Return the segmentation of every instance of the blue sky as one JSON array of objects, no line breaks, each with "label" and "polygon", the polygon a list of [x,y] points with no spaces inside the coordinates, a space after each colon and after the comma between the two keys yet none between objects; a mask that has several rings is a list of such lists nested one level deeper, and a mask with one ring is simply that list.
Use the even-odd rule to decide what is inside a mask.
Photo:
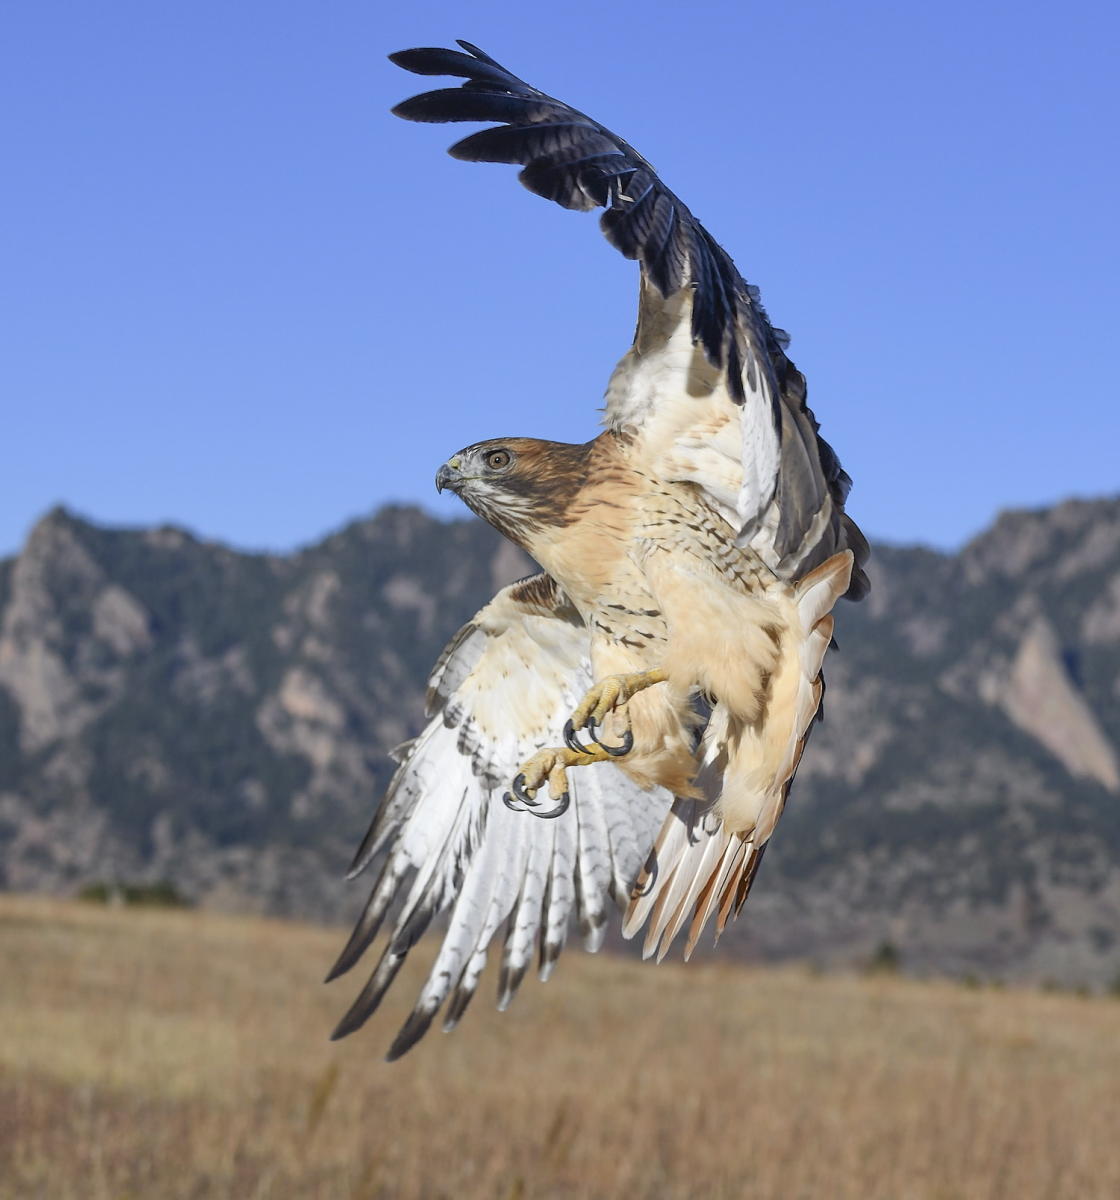
[{"label": "blue sky", "polygon": [[632,335],[636,270],[601,240],[594,217],[565,212],[523,191],[512,168],[456,163],[443,150],[471,127],[414,126],[388,116],[388,107],[426,85],[385,61],[389,50],[469,38],[531,82],[597,117],[636,145],[728,249],[792,340],[819,420],[857,483],[849,507],[872,536],[952,547],[987,523],[997,509],[1120,490],[1116,370],[1118,297],[1117,13],[1106,3],[853,3],[568,5],[409,3],[24,2],[6,6],[0,33],[0,403],[0,554],[15,551],[33,520],[56,501],[112,524],[171,521],[243,547],[291,548],[389,500],[418,501],[449,517],[463,511],[431,487],[436,467],[461,444],[508,433],[581,440],[594,435],[605,379]]}]

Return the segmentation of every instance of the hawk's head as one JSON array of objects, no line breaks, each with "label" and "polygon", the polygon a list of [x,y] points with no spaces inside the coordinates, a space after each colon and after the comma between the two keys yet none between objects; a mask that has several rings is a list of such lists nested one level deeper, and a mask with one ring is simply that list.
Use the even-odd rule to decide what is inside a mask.
[{"label": "hawk's head", "polygon": [[437,490],[451,489],[478,515],[521,546],[528,546],[536,532],[546,526],[565,523],[567,507],[585,478],[585,465],[591,444],[577,445],[515,437],[479,442],[453,455],[440,469],[436,477]]}]

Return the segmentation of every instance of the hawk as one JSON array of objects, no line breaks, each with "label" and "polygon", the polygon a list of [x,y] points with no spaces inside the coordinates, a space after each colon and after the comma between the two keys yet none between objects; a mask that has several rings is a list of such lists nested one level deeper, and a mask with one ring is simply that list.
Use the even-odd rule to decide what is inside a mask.
[{"label": "hawk", "polygon": [[463,85],[423,93],[396,106],[395,115],[417,122],[491,122],[450,148],[457,159],[517,164],[528,189],[577,212],[605,208],[600,224],[609,242],[641,266],[637,334],[607,384],[603,433],[582,446],[510,436],[478,442],[450,456],[435,480],[535,559],[542,572],[500,591],[448,644],[428,681],[428,726],[395,753],[399,766],[350,870],[352,878],[378,858],[381,867],[364,912],[328,979],[352,968],[394,912],[381,959],[333,1036],[354,1031],[373,1013],[415,942],[438,914],[449,913],[446,931],[416,1006],[388,1052],[396,1059],[422,1037],[445,1002],[444,1029],[455,1026],[476,990],[491,942],[504,926],[498,1006],[508,1005],[536,954],[547,979],[576,916],[590,950],[601,945],[613,902],[625,906],[624,934],[647,927],[644,954],[662,956],[687,925],[686,958],[707,923],[719,932],[744,903],[781,810],[823,696],[822,661],[832,639],[834,602],[865,596],[868,543],[844,510],[850,482],[807,405],[805,380],[786,355],[787,343],[729,257],[640,154],[601,124],[524,82],[473,45],[459,41],[460,50],[428,48],[393,53],[391,61],[414,74],[462,77]]}]

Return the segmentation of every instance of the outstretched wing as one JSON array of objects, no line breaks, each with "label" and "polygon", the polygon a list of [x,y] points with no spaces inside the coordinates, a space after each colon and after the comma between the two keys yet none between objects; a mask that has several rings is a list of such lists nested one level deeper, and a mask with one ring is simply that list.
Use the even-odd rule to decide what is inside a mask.
[{"label": "outstretched wing", "polygon": [[626,256],[640,261],[642,273],[637,336],[607,387],[607,425],[644,439],[647,462],[660,477],[691,482],[780,576],[794,580],[842,549],[852,548],[856,560],[848,596],[859,600],[866,592],[867,542],[843,509],[850,483],[807,406],[805,380],[783,351],[788,339],[772,326],[754,288],[743,280],[730,258],[640,154],[597,121],[524,82],[471,44],[459,41],[462,51],[434,48],[406,50],[390,56],[395,63],[417,74],[465,77],[463,86],[426,92],[398,105],[393,112],[410,120],[432,122],[479,121],[499,123],[456,142],[449,152],[460,159],[521,164],[520,180],[531,190],[572,210],[606,209],[600,222],[607,239]]},{"label": "outstretched wing", "polygon": [[587,631],[579,615],[550,576],[542,574],[505,588],[451,640],[429,678],[428,725],[416,740],[400,748],[400,765],[350,871],[352,878],[379,857],[380,870],[365,909],[328,979],[350,970],[377,936],[391,909],[396,916],[372,976],[333,1034],[339,1038],[359,1028],[377,1007],[408,954],[436,916],[450,910],[446,932],[416,1006],[389,1050],[390,1060],[401,1056],[426,1032],[445,1000],[444,1030],[456,1025],[477,988],[490,943],[505,922],[498,1004],[506,1008],[538,951],[541,978],[548,977],[565,943],[571,916],[577,916],[588,950],[600,947],[612,901],[622,906],[672,800],[666,792],[643,792],[611,764],[599,764],[569,773],[571,806],[557,819],[545,820],[507,808],[501,800],[520,764],[540,747],[558,743],[564,722],[591,682]]}]

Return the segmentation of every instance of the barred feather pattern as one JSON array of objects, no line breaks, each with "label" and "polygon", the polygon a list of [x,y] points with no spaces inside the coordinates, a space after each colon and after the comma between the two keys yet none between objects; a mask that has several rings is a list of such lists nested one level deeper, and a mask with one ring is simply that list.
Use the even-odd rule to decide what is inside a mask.
[{"label": "barred feather pattern", "polygon": [[353,878],[377,861],[380,866],[365,909],[328,979],[349,971],[365,954],[392,915],[389,932],[368,981],[336,1029],[335,1038],[355,1031],[374,1013],[418,939],[444,913],[448,924],[414,1009],[390,1047],[388,1058],[399,1058],[428,1031],[442,1007],[444,1030],[455,1027],[476,991],[492,943],[504,926],[498,1004],[507,1008],[536,957],[540,977],[548,979],[564,947],[574,917],[589,951],[599,949],[611,911],[622,906],[672,799],[665,791],[643,792],[610,763],[570,772],[571,806],[560,818],[545,821],[507,809],[500,799],[522,761],[542,746],[556,743],[563,723],[591,680],[586,628],[552,580],[545,574],[503,590],[451,640],[429,677],[427,728],[400,751],[400,764],[350,870]]}]

